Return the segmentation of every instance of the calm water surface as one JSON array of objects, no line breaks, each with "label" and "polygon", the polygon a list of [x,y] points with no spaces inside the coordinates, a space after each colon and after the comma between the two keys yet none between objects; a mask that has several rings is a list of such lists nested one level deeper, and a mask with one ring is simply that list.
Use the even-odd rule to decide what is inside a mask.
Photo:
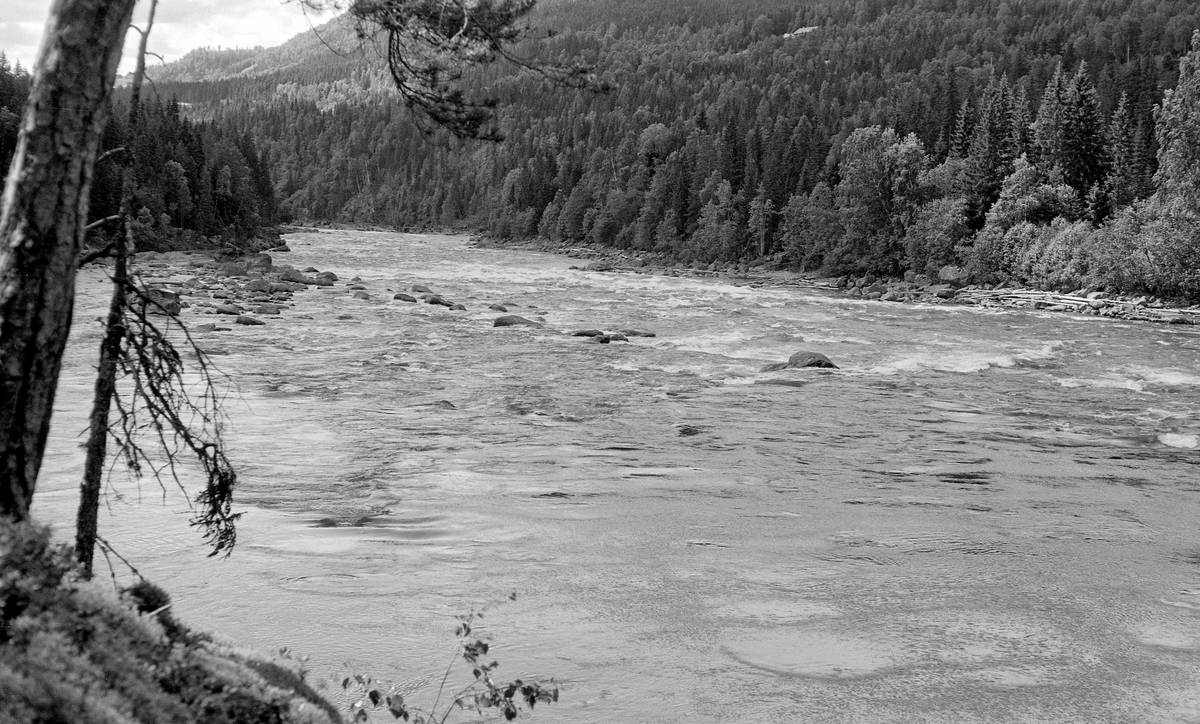
[{"label": "calm water surface", "polygon": [[[261,326],[198,334],[202,345],[231,377],[229,438],[242,473],[240,542],[232,559],[207,560],[178,495],[115,480],[101,531],[144,572],[171,590],[181,618],[248,646],[306,653],[318,684],[351,670],[398,682],[428,704],[454,647],[454,617],[516,591],[518,600],[490,609],[484,621],[503,675],[557,677],[564,699],[533,717],[548,722],[1200,722],[1200,334],[1192,329],[1044,313],[862,302],[791,287],[755,288],[737,282],[574,271],[569,258],[471,247],[465,237],[346,232],[290,235],[291,252],[276,262],[335,271],[343,283],[296,294],[295,308]],[[102,296],[98,272],[88,271],[37,507],[43,521],[71,521]],[[842,370],[756,371],[799,350],[825,352]],[[594,345],[566,334],[581,327],[656,331],[626,344]],[[426,284],[468,311],[391,300],[414,283]],[[492,302],[546,326],[493,329]],[[372,299],[352,298],[343,281],[359,275]]]}]

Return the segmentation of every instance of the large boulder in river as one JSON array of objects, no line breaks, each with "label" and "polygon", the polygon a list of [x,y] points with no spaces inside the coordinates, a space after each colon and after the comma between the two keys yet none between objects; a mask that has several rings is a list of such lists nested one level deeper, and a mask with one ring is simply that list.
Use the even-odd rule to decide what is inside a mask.
[{"label": "large boulder in river", "polygon": [[832,362],[828,357],[820,353],[805,351],[801,351],[792,355],[787,363],[778,363],[764,367],[761,371],[766,372],[788,369],[808,368],[812,367],[838,369],[837,365]]},{"label": "large boulder in river", "polygon": [[279,277],[280,281],[308,285],[317,285],[318,283],[315,279],[306,275],[292,267],[287,267],[282,270]]},{"label": "large boulder in river", "polygon": [[316,274],[314,278],[318,286],[332,286],[338,279],[337,275],[332,272],[326,271]]},{"label": "large boulder in river", "polygon": [[493,327],[525,326],[529,326],[537,328],[541,328],[542,324],[517,315],[505,315],[495,319],[493,323]]},{"label": "large boulder in river", "polygon": [[268,293],[272,291],[272,283],[265,279],[256,279],[249,282],[242,287],[242,291],[254,293],[255,292],[264,292]]}]

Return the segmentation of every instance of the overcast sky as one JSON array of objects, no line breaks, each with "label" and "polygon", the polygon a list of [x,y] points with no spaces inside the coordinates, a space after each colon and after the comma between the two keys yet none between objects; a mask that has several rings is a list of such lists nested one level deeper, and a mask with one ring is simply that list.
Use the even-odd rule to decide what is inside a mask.
[{"label": "overcast sky", "polygon": [[[310,27],[298,3],[279,0],[160,0],[148,49],[169,61],[177,59],[192,49],[205,46],[230,48],[278,45]],[[0,0],[0,51],[4,51],[11,63],[19,60],[27,69],[32,66],[43,30],[50,0]],[[133,69],[132,55],[137,43],[137,33],[129,32],[121,67],[122,74]],[[135,15],[135,25],[146,16],[148,0],[140,0]],[[313,26],[325,19],[309,14]]]}]

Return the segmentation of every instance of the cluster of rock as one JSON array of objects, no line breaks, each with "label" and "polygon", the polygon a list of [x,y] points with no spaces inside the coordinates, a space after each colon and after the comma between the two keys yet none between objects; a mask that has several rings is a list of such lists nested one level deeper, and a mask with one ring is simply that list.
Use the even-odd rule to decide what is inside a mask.
[{"label": "cluster of rock", "polygon": [[[134,269],[147,282],[145,296],[148,313],[177,315],[186,307],[201,315],[222,315],[232,317],[235,323],[245,325],[262,325],[267,323],[259,317],[279,314],[292,306],[293,295],[310,287],[330,287],[340,280],[335,273],[310,267],[302,270],[286,265],[276,266],[270,254],[260,253],[236,259],[217,260],[202,252],[144,252],[135,256]],[[424,284],[415,283],[405,292],[394,293],[393,300],[414,304],[422,302],[456,311],[467,311],[466,305],[448,299]],[[656,333],[630,329],[611,331],[590,329],[574,331],[570,334],[598,344],[626,341],[633,337],[654,337]],[[544,323],[506,312],[517,304],[506,302],[489,304],[489,309],[506,313],[493,321],[493,327],[525,326],[543,329]],[[346,286],[352,297],[368,300],[373,297],[356,276]],[[196,274],[179,282],[180,270]],[[219,330],[223,328],[211,323],[201,329]]]},{"label": "cluster of rock", "polygon": [[817,280],[816,284],[820,286],[828,286],[842,290],[848,297],[872,300],[902,302],[934,302],[953,299],[959,288],[963,288],[965,276],[958,267],[946,267],[937,281],[926,275],[909,271],[902,280],[881,279],[869,274],[859,277],[846,276],[834,279]]},{"label": "cluster of rock", "polygon": [[[147,312],[174,315],[189,307],[197,314],[229,316],[239,325],[263,325],[262,316],[278,315],[290,307],[294,293],[312,286],[331,286],[339,279],[333,272],[321,272],[311,267],[302,271],[290,266],[275,266],[270,255],[262,252],[232,260],[219,260],[200,252],[144,252],[134,256],[134,268],[146,282]],[[181,269],[196,273],[181,282],[156,277],[156,273],[175,274]]]},{"label": "cluster of rock", "polygon": [[655,337],[657,333],[630,329],[626,329],[615,331],[605,331],[597,329],[584,329],[571,332],[571,336],[586,338],[587,342],[598,344],[608,344],[612,342],[628,342],[630,337]]},{"label": "cluster of rock", "polygon": [[394,294],[393,299],[410,303],[417,303],[422,300],[427,303],[433,305],[442,306],[455,311],[464,311],[467,309],[465,305],[447,300],[441,295],[434,293],[432,289],[422,284],[415,284],[410,287],[410,291],[420,295],[420,299],[410,294],[401,292]]}]

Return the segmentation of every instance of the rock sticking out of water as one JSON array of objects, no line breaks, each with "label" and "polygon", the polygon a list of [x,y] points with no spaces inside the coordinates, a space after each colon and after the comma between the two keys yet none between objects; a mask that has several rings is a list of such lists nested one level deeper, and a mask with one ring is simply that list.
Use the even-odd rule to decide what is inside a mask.
[{"label": "rock sticking out of water", "polygon": [[767,372],[788,369],[811,368],[809,367],[838,369],[837,365],[832,362],[828,357],[820,353],[805,351],[800,351],[793,354],[786,363],[778,363],[766,366],[760,371]]},{"label": "rock sticking out of water", "polygon": [[590,337],[585,341],[598,344],[608,344],[612,342],[626,342],[629,340],[622,334],[615,333],[611,334],[602,334]]},{"label": "rock sticking out of water", "polygon": [[528,326],[539,328],[543,326],[537,322],[528,319],[517,315],[507,315],[498,317],[493,321],[493,327]]},{"label": "rock sticking out of water", "polygon": [[418,300],[414,297],[408,294],[404,293],[396,293],[393,297],[393,299],[411,303],[417,303]]}]

